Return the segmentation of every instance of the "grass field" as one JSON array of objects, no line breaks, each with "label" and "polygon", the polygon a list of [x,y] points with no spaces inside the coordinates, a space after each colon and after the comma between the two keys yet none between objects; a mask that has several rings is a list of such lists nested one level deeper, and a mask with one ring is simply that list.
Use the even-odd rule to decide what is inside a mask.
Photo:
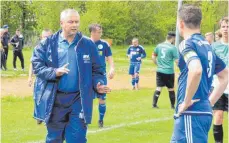
[{"label": "grass field", "polygon": [[[105,118],[105,127],[102,129],[98,129],[97,125],[98,115],[98,102],[96,99],[94,102],[93,123],[89,126],[87,138],[89,143],[169,143],[173,129],[173,115],[174,111],[170,109],[170,104],[167,91],[164,88],[159,100],[159,104],[160,109],[151,109],[153,89],[143,87],[138,91],[134,91],[125,89],[119,88],[121,89],[112,90],[112,93],[108,95],[107,104],[107,112]],[[32,96],[26,97],[8,96],[1,99],[1,103],[2,115],[1,114],[2,124],[1,126],[2,130],[2,143],[39,143],[44,142],[46,134],[46,129],[44,125],[37,125],[35,120],[32,118],[33,114],[33,100]],[[128,62],[125,56],[126,50],[119,47],[113,47],[113,52],[116,68],[116,76],[120,76],[127,77]],[[150,72],[155,71],[155,67],[150,60],[151,54],[153,47],[147,46],[146,49],[148,55],[146,60],[144,60],[141,71],[141,77]],[[16,72],[11,69],[12,67],[9,63],[12,61],[9,55],[8,68],[9,66],[9,71],[2,71],[3,78],[26,76],[27,72]],[[224,129],[224,143],[228,142],[228,119],[227,114],[225,114]],[[27,71],[31,52],[30,50],[25,50],[24,54],[26,61],[26,67]],[[209,143],[213,143],[212,128],[209,134]],[[154,80],[148,84],[154,84]]]}]

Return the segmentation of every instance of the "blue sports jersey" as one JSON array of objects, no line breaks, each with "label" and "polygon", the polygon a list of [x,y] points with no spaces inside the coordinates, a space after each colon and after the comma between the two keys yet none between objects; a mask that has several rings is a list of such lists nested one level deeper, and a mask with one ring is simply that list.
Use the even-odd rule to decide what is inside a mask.
[{"label": "blue sports jersey", "polygon": [[106,72],[106,57],[112,56],[112,54],[111,49],[109,45],[106,41],[102,40],[99,40],[95,42],[96,46],[97,46],[101,62],[102,62],[103,66],[104,72]]},{"label": "blue sports jersey", "polygon": [[223,61],[216,56],[208,42],[207,42],[201,34],[194,34],[191,36],[186,40],[182,41],[180,45],[179,46],[179,61],[178,65],[181,72],[181,73],[178,79],[177,103],[176,112],[178,111],[178,106],[184,101],[186,90],[187,81],[188,73],[188,65],[191,60],[195,59],[199,59],[203,69],[201,78],[199,86],[194,96],[193,95],[193,99],[200,99],[200,101],[195,103],[184,112],[184,114],[211,114],[212,116],[212,109],[210,103],[208,99],[211,86],[213,78],[213,75],[218,73],[224,69],[225,65]]},{"label": "blue sports jersey", "polygon": [[146,57],[146,53],[143,47],[144,46],[139,45],[136,47],[135,47],[132,45],[128,48],[127,55],[131,56],[130,57],[130,62],[133,63],[141,63],[141,60],[137,60],[138,57],[145,58]]}]

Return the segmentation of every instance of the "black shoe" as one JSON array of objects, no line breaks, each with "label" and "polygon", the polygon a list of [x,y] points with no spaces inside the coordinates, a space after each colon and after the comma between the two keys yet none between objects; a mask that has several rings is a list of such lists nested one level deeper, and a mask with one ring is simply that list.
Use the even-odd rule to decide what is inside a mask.
[{"label": "black shoe", "polygon": [[170,109],[175,109],[174,105],[170,107],[172,108]]},{"label": "black shoe", "polygon": [[39,125],[43,122],[41,120],[37,120],[37,124]]},{"label": "black shoe", "polygon": [[99,128],[103,128],[103,120],[99,120],[98,123]]},{"label": "black shoe", "polygon": [[156,109],[160,108],[156,105],[153,105],[153,108],[158,108]]}]

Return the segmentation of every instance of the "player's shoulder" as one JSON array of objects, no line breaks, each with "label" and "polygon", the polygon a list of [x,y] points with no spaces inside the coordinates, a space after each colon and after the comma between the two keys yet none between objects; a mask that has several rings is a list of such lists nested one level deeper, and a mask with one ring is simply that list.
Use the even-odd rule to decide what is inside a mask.
[{"label": "player's shoulder", "polygon": [[106,40],[102,39],[100,40],[101,44],[102,44],[106,47],[110,47],[110,45]]},{"label": "player's shoulder", "polygon": [[194,46],[196,47],[200,47],[204,45],[210,46],[209,42],[200,34],[196,34],[192,35],[189,39],[189,43],[187,43],[191,45],[192,44],[196,45]]},{"label": "player's shoulder", "polygon": [[164,44],[164,42],[158,44],[157,43],[156,48],[159,48],[163,46]]},{"label": "player's shoulder", "polygon": [[197,46],[194,45],[197,45],[200,41],[201,40],[192,37],[188,37],[190,38],[185,39],[180,43],[178,48],[179,52],[181,52],[185,50],[186,49],[193,49]]},{"label": "player's shoulder", "polygon": [[144,47],[142,45],[138,45],[138,47],[144,50]]},{"label": "player's shoulder", "polygon": [[220,40],[218,41],[217,41],[213,43],[212,42],[212,46],[213,48],[221,46],[223,44]]},{"label": "player's shoulder", "polygon": [[178,49],[180,53],[181,52],[187,47],[185,46],[187,41],[185,40],[183,40],[179,45]]},{"label": "player's shoulder", "polygon": [[129,45],[128,49],[129,49],[133,48],[133,45]]}]

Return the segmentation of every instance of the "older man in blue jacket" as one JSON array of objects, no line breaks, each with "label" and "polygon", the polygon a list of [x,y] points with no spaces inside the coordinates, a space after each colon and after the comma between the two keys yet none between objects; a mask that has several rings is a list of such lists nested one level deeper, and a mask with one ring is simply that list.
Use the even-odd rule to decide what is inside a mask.
[{"label": "older man in blue jacket", "polygon": [[95,91],[100,94],[109,93],[110,89],[105,85],[103,85],[105,77],[99,57],[97,49],[94,43],[89,39],[83,36],[78,30],[80,23],[80,17],[77,11],[73,9],[67,9],[62,11],[60,17],[60,22],[62,29],[48,38],[43,42],[34,50],[34,54],[32,60],[34,71],[37,77],[37,80],[35,84],[34,95],[35,105],[34,118],[44,121],[46,124],[48,133],[46,139],[46,143],[62,143],[65,139],[67,143],[83,143],[87,142],[86,136],[87,128],[87,124],[91,124],[93,100],[93,92]]}]

